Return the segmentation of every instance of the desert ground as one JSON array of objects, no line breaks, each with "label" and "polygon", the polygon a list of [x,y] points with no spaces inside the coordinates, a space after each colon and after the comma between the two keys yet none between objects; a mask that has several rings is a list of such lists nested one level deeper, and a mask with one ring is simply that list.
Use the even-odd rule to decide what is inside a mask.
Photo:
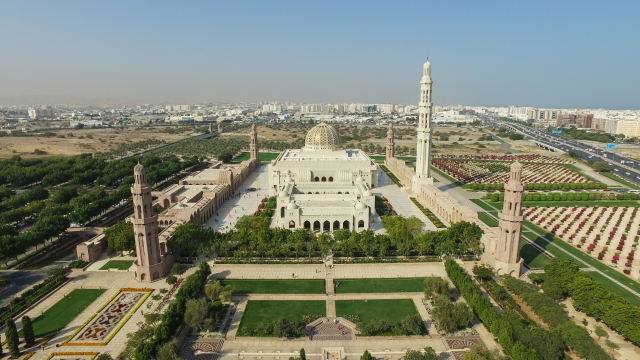
[{"label": "desert ground", "polygon": [[[159,139],[168,142],[174,142],[193,135],[194,127],[157,127],[106,128],[100,129],[74,129],[46,130],[38,135],[18,136],[6,136],[0,137],[0,158],[5,158],[17,155],[24,157],[40,156],[33,153],[36,149],[46,152],[46,155],[74,155],[85,153],[104,152],[120,146],[150,139]],[[43,135],[48,132],[48,136]]]}]

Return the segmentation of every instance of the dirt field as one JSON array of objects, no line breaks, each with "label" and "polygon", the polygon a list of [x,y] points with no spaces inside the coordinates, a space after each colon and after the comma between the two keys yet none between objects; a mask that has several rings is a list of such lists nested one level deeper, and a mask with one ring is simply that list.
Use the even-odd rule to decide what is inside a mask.
[{"label": "dirt field", "polygon": [[46,155],[75,155],[83,153],[103,152],[119,146],[153,138],[163,140],[167,142],[173,142],[185,138],[193,133],[193,129],[178,134],[166,133],[167,128],[156,127],[138,128],[131,127],[124,129],[88,129],[84,130],[68,129],[54,131],[56,135],[52,137],[42,136],[6,136],[0,137],[0,158],[10,157],[14,155],[19,155],[23,157],[35,157],[34,151],[38,149],[46,152]]}]

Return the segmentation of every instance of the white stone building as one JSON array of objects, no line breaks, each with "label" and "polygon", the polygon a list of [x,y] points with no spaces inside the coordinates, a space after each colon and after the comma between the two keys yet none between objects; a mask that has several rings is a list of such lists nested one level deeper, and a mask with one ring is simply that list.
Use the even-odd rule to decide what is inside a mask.
[{"label": "white stone building", "polygon": [[339,134],[332,126],[322,123],[310,129],[306,137],[305,146],[301,149],[286,149],[268,167],[269,185],[280,192],[277,197],[277,209],[274,222],[276,226],[288,228],[304,228],[320,232],[333,231],[338,229],[359,230],[369,229],[370,217],[375,211],[375,199],[370,189],[378,185],[377,164],[365,153],[359,149],[345,149],[341,146]]}]

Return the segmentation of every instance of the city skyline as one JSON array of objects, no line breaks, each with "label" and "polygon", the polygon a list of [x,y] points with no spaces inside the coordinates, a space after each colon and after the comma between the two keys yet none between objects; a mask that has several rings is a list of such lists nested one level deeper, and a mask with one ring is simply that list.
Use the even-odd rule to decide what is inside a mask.
[{"label": "city skyline", "polygon": [[309,3],[281,2],[275,5],[256,2],[224,3],[199,3],[185,8],[169,2],[100,4],[76,2],[53,4],[38,1],[0,4],[0,11],[9,15],[0,28],[1,37],[9,55],[0,59],[0,66],[6,70],[0,88],[0,104],[57,103],[178,103],[274,101],[304,103],[383,103],[416,104],[418,69],[428,55],[438,79],[433,101],[435,105],[504,106],[510,105],[549,108],[639,109],[640,76],[633,65],[640,54],[640,30],[632,17],[639,5],[630,2],[618,3],[616,7],[603,8],[596,3],[571,2],[516,5],[507,2],[443,4],[338,2]]}]

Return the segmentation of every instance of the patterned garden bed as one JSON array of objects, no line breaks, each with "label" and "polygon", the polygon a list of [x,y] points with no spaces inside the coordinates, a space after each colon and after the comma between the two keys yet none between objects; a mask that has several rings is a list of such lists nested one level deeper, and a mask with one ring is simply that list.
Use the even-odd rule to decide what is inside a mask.
[{"label": "patterned garden bed", "polygon": [[154,289],[142,288],[122,288],[111,298],[93,315],[68,338],[63,344],[67,346],[106,346],[110,341],[151,294]]}]

